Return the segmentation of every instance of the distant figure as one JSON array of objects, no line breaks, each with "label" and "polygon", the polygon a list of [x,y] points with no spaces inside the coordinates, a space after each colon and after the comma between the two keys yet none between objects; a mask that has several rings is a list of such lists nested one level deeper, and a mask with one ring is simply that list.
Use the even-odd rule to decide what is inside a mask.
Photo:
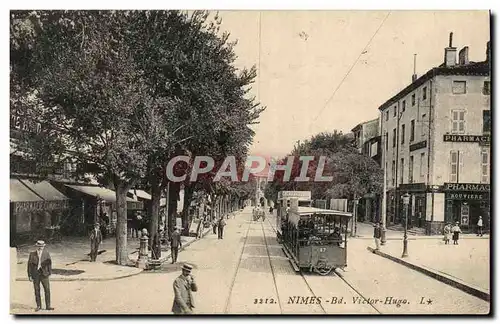
[{"label": "distant figure", "polygon": [[269,209],[269,213],[272,214],[273,213],[273,209],[272,205]]},{"label": "distant figure", "polygon": [[28,280],[33,281],[35,297],[37,307],[35,311],[41,311],[41,305],[40,284],[42,284],[44,290],[46,309],[49,310],[55,310],[51,307],[50,290],[50,282],[49,278],[52,271],[52,261],[49,252],[45,248],[45,241],[37,241],[35,245],[36,249],[37,250],[30,253],[27,266]]},{"label": "distant figure", "polygon": [[170,241],[171,247],[171,252],[172,264],[176,263],[178,255],[179,247],[182,247],[181,237],[179,228],[175,225],[174,230],[174,231],[171,235]]},{"label": "distant figure", "polygon": [[477,236],[481,236],[482,238],[483,234],[483,221],[481,216],[479,216],[479,219],[477,223]]},{"label": "distant figure", "polygon": [[453,238],[453,243],[454,245],[458,245],[459,237],[460,232],[461,234],[461,230],[459,226],[459,222],[456,222],[454,226],[453,226],[451,230],[453,233],[452,240]]},{"label": "distant figure", "polygon": [[219,239],[223,239],[223,232],[224,228],[226,225],[226,221],[225,221],[222,216],[219,220],[218,225],[218,237]]},{"label": "distant figure", "polygon": [[443,230],[443,236],[444,234],[443,241],[446,243],[444,244],[449,244],[452,228],[450,223],[447,223]]},{"label": "distant figure", "polygon": [[97,222],[94,226],[94,228],[90,234],[90,239],[91,247],[90,256],[91,262],[95,262],[97,257],[98,253],[99,246],[102,241],[102,234],[99,228],[99,224]]},{"label": "distant figure", "polygon": [[375,251],[379,251],[380,249],[381,232],[380,225],[379,223],[375,223],[374,226],[374,232],[373,236],[375,241],[376,247]]},{"label": "distant figure", "polygon": [[218,224],[216,219],[214,218],[213,222],[212,220],[213,234],[217,234],[217,228]]},{"label": "distant figure", "polygon": [[195,282],[194,278],[191,274],[192,270],[192,266],[188,264],[184,264],[182,268],[182,274],[176,278],[173,284],[174,296],[174,300],[172,308],[172,312],[175,314],[193,314],[194,302],[192,292],[196,292],[198,288]]},{"label": "distant figure", "polygon": [[131,224],[131,236],[133,239],[135,235],[136,238],[139,238],[139,231],[140,225],[142,221],[142,216],[138,213],[136,212],[133,217]]}]

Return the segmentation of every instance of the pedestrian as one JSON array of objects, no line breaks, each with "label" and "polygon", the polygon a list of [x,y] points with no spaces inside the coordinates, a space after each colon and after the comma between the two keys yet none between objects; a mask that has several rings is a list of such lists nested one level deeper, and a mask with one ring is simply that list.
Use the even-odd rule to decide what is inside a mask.
[{"label": "pedestrian", "polygon": [[213,234],[217,234],[217,229],[218,223],[217,225],[217,221],[214,217],[214,220],[212,222],[213,230]]},{"label": "pedestrian", "polygon": [[373,252],[381,250],[380,249],[380,245],[381,233],[380,225],[379,223],[375,223],[374,226],[374,232],[373,236],[375,241],[376,248]]},{"label": "pedestrian", "polygon": [[46,310],[55,310],[51,307],[50,290],[50,282],[49,278],[52,272],[52,263],[51,256],[45,247],[46,243],[40,240],[35,243],[36,251],[30,252],[27,267],[28,279],[33,282],[36,303],[37,307],[35,311],[41,311],[41,305],[40,284],[43,286],[45,297]]},{"label": "pedestrian", "polygon": [[226,222],[222,216],[219,220],[218,225],[218,237],[219,239],[223,239],[223,232],[225,225],[226,227]]},{"label": "pedestrian", "polygon": [[175,264],[177,261],[179,247],[182,247],[181,236],[179,228],[175,225],[174,230],[174,231],[171,235],[170,241],[171,249],[171,254],[172,264]]},{"label": "pedestrian", "polygon": [[443,241],[446,243],[444,244],[449,244],[451,232],[452,228],[450,223],[447,223],[443,230],[443,235],[444,233]]},{"label": "pedestrian", "polygon": [[102,234],[99,228],[99,224],[95,222],[94,228],[90,234],[90,239],[91,247],[90,256],[91,262],[95,262],[98,254],[98,248],[102,241]]},{"label": "pedestrian", "polygon": [[182,268],[182,274],[176,278],[173,284],[174,296],[174,300],[172,308],[172,312],[175,314],[193,314],[194,302],[192,292],[196,292],[198,288],[192,274],[192,266],[188,264],[184,264]]},{"label": "pedestrian", "polygon": [[451,230],[453,234],[452,239],[453,239],[453,243],[454,245],[458,245],[459,235],[461,232],[460,225],[459,227],[459,222],[456,222],[454,226],[453,226]]},{"label": "pedestrian", "polygon": [[477,223],[477,236],[478,236],[482,237],[483,235],[483,223],[482,216],[479,216],[479,219]]}]

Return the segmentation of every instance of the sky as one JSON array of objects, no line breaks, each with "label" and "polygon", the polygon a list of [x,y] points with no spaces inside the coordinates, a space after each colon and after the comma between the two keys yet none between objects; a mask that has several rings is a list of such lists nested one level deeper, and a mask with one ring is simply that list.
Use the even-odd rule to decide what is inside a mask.
[{"label": "sky", "polygon": [[419,77],[430,69],[444,62],[444,48],[448,46],[449,33],[453,31],[453,44],[458,50],[469,45],[469,58],[472,62],[485,60],[486,43],[490,38],[489,11],[227,11],[220,11],[223,29],[231,33],[231,40],[237,40],[236,52],[238,58],[235,64],[239,68],[256,66],[258,75],[250,93],[266,107],[259,119],[259,124],[253,127],[256,133],[250,154],[261,155],[283,156],[289,153],[297,141],[302,141],[320,132],[338,130],[345,133],[361,122],[378,117],[378,107],[410,83],[414,67],[414,54],[417,54],[416,71]]}]

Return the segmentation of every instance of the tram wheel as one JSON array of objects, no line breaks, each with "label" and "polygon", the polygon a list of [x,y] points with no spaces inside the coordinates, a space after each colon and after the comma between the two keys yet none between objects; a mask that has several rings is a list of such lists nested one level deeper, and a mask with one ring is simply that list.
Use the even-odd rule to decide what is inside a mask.
[{"label": "tram wheel", "polygon": [[325,276],[329,275],[334,268],[332,265],[331,267],[325,268],[320,268],[314,267],[313,270],[317,273],[323,276]]}]

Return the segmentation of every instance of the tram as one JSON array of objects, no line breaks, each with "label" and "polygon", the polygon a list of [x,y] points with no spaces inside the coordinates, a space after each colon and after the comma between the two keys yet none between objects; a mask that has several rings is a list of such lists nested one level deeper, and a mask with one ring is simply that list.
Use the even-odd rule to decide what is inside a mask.
[{"label": "tram", "polygon": [[305,207],[312,207],[311,192],[309,191],[278,191],[278,197],[276,207],[277,216],[276,219],[276,227],[277,239],[279,243],[281,240],[283,227],[286,223],[286,219],[287,219],[290,208],[291,200],[295,198],[298,202],[298,206]]},{"label": "tram", "polygon": [[290,200],[290,207],[286,217],[281,225],[280,242],[282,243],[283,249],[296,271],[304,271],[315,272],[321,275],[328,275],[333,270],[337,268],[343,268],[347,266],[347,231],[349,220],[353,217],[351,213],[332,210],[315,208],[308,206],[299,206],[299,200],[296,198]]}]

